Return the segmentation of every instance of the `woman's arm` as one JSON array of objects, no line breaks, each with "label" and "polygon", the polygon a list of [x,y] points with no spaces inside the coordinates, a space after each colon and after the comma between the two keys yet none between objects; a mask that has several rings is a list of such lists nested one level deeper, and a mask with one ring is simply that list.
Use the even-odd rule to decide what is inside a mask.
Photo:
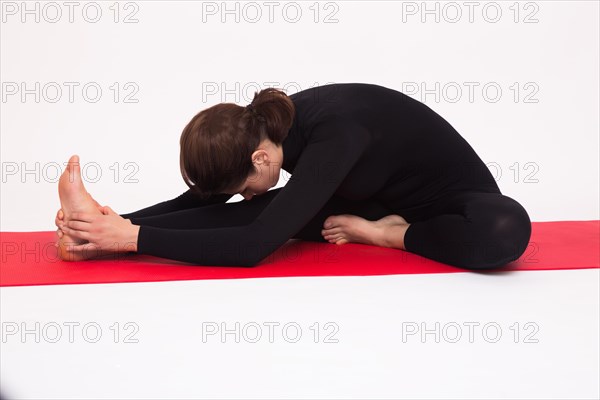
[{"label": "woman's arm", "polygon": [[173,199],[156,204],[131,213],[124,214],[120,214],[120,216],[126,219],[152,216],[159,215],[181,210],[209,205],[219,203],[225,203],[234,195],[228,194],[216,194],[203,201],[198,198],[189,188],[186,192]]},{"label": "woman's arm", "polygon": [[255,220],[247,225],[230,227],[199,229],[170,229],[141,225],[137,236],[137,253],[150,255],[202,265],[221,266],[254,266],[284,244],[298,232],[312,219],[331,197],[356,163],[367,149],[372,136],[369,131],[357,123],[344,120],[335,120],[320,124],[312,131],[310,139],[301,155],[289,181]]}]

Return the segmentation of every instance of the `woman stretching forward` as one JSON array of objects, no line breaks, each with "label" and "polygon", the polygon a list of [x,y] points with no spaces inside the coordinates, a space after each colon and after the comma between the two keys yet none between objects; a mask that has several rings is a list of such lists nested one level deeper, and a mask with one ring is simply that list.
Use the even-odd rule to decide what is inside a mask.
[{"label": "woman stretching forward", "polygon": [[[128,214],[119,215],[107,207],[100,207],[85,190],[79,174],[78,158],[74,155],[59,184],[61,207],[57,215],[60,253],[64,259],[85,259],[104,253],[131,252],[204,265],[229,266],[255,266],[292,238],[337,244],[356,243],[401,249],[440,262],[471,270],[497,268],[517,259],[524,253],[531,236],[531,221],[522,204],[502,194],[487,167],[466,140],[444,119],[424,104],[392,89],[365,83],[342,83],[314,87],[289,96],[275,88],[263,89],[246,108],[230,103],[221,103],[200,112],[187,124],[180,138],[180,170],[189,190],[175,198]],[[281,167],[292,175],[284,187],[270,190],[278,182]],[[241,202],[225,203],[237,192],[245,198]]]}]

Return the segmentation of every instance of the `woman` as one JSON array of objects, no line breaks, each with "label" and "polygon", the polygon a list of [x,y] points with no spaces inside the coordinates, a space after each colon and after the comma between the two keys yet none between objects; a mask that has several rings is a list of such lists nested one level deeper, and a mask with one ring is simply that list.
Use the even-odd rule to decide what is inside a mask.
[{"label": "woman", "polygon": [[[289,96],[273,87],[256,93],[250,105],[243,107],[230,103],[218,104],[198,113],[184,129],[181,137],[180,167],[183,178],[190,189],[178,197],[129,214],[118,215],[108,208],[102,213],[75,213],[66,224],[57,215],[57,225],[72,238],[90,242],[72,247],[74,254],[90,248],[116,252],[107,243],[129,238],[133,246],[129,251],[203,265],[254,266],[292,238],[340,244],[352,242],[402,249],[444,263],[471,270],[497,268],[517,259],[526,250],[531,234],[531,223],[527,212],[517,201],[502,194],[488,169],[472,148],[448,122],[424,104],[397,91],[374,84],[342,83],[311,88]],[[281,168],[293,175],[284,187],[268,191],[278,182]],[[226,203],[236,192],[245,197],[242,202]]]}]

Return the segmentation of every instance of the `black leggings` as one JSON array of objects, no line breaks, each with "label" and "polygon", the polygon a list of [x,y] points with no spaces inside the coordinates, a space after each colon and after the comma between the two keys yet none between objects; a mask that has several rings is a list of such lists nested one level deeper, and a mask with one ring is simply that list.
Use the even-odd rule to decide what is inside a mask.
[{"label": "black leggings", "polygon": [[[406,232],[404,240],[406,251],[437,261],[465,269],[476,270],[497,268],[519,258],[527,248],[531,234],[531,223],[528,213],[517,201],[498,192],[461,191],[449,194],[432,204],[418,209],[404,210],[393,210],[375,201],[350,201],[334,195],[326,204],[293,238],[311,241],[328,243],[321,234],[324,222],[330,215],[351,214],[373,221],[391,214],[401,215],[411,224]],[[215,204],[148,217],[130,218],[133,224],[176,229],[192,229],[213,228],[244,225],[251,223],[262,211],[282,188],[277,188],[248,200],[238,202]]]}]

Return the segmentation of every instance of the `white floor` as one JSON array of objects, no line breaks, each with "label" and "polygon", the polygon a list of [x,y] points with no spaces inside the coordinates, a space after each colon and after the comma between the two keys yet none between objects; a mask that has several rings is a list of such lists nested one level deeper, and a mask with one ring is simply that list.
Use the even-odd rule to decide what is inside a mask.
[{"label": "white floor", "polygon": [[[467,273],[355,277],[283,278],[18,287],[0,289],[2,330],[0,389],[6,399],[203,398],[392,398],[599,399],[599,269],[563,271],[525,271],[490,275]],[[230,331],[222,338],[223,327]],[[430,331],[422,337],[423,328]]]}]

